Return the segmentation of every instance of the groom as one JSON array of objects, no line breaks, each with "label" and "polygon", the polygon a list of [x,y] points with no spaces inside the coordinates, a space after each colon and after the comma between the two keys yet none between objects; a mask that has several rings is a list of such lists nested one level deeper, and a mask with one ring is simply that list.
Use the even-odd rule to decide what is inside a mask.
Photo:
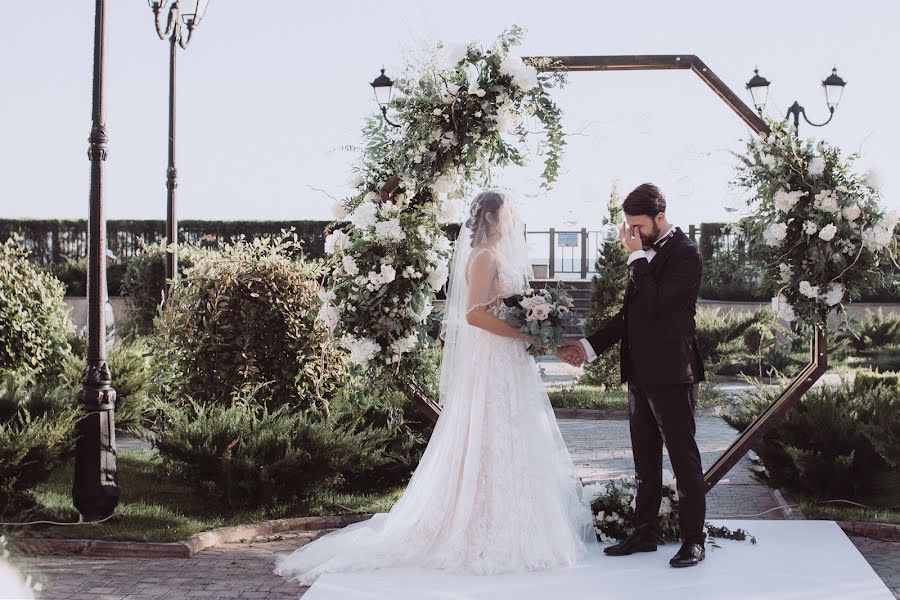
[{"label": "groom", "polygon": [[681,548],[670,561],[672,567],[694,566],[704,559],[705,490],[700,455],[695,439],[694,412],[699,382],[704,381],[704,371],[697,347],[695,316],[702,266],[698,248],[680,229],[672,227],[665,218],[666,201],[661,191],[654,185],[647,183],[637,187],[624,200],[625,223],[620,227],[620,240],[629,253],[628,264],[629,273],[623,309],[598,330],[579,342],[567,342],[557,351],[560,358],[576,366],[591,361],[619,341],[622,381],[628,383],[629,421],[638,488],[634,516],[635,532],[624,540],[604,550],[613,557],[657,549],[657,519],[661,501],[662,479],[662,446],[666,444],[677,481],[680,509]]}]

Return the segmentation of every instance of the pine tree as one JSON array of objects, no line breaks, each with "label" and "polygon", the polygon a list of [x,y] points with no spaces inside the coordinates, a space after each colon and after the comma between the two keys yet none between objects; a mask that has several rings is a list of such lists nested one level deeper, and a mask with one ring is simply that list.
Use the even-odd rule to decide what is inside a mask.
[{"label": "pine tree", "polygon": [[[585,332],[589,333],[597,329],[620,310],[624,301],[624,294],[628,271],[627,262],[628,254],[619,241],[618,228],[622,219],[622,212],[616,182],[613,182],[608,203],[608,216],[602,221],[606,232],[595,263],[596,274],[592,280],[590,305],[585,324]],[[596,359],[593,363],[587,364],[581,382],[590,385],[601,385],[607,388],[618,388],[620,384],[619,344],[617,343]]]}]

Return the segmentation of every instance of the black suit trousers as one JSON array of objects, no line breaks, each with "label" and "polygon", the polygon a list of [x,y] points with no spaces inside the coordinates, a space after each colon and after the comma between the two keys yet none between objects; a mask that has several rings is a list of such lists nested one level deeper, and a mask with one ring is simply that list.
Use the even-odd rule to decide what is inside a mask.
[{"label": "black suit trousers", "polygon": [[677,482],[680,510],[680,528],[683,543],[704,543],[705,537],[703,530],[706,510],[704,481],[700,454],[695,438],[696,427],[694,418],[698,389],[698,384],[643,384],[629,383],[628,390],[630,431],[638,486],[634,519],[635,527],[654,530],[662,497],[662,449],[664,443],[669,455]]}]

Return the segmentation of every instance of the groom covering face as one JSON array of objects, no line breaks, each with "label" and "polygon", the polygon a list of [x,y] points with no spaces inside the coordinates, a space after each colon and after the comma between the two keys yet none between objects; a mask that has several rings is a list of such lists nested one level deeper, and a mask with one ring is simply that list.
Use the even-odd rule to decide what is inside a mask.
[{"label": "groom covering face", "polygon": [[694,566],[704,558],[705,489],[699,451],[696,444],[694,413],[699,382],[704,380],[703,366],[697,347],[695,317],[702,267],[698,248],[681,230],[670,225],[666,217],[666,199],[658,187],[648,183],[637,187],[623,202],[625,220],[619,231],[621,243],[629,253],[624,305],[618,314],[581,341],[565,343],[558,351],[560,358],[575,365],[590,361],[619,342],[622,382],[628,384],[629,421],[638,487],[634,517],[635,533],[616,545],[606,548],[606,554],[617,556],[657,550],[657,517],[661,501],[663,443],[667,448],[678,484],[682,546],[669,563],[675,567]]}]

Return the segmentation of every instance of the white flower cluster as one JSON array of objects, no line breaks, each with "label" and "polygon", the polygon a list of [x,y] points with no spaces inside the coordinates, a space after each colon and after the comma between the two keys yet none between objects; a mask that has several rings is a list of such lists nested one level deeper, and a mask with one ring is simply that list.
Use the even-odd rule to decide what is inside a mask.
[{"label": "white flower cluster", "polygon": [[357,365],[364,365],[370,361],[377,353],[381,351],[381,347],[374,339],[368,338],[358,338],[348,334],[341,339],[341,345],[350,352],[350,362]]},{"label": "white flower cluster", "polygon": [[511,54],[507,54],[503,59],[500,65],[500,72],[504,75],[511,76],[514,85],[526,92],[530,91],[538,86],[537,70],[533,67],[525,64],[523,60],[518,56]]}]

